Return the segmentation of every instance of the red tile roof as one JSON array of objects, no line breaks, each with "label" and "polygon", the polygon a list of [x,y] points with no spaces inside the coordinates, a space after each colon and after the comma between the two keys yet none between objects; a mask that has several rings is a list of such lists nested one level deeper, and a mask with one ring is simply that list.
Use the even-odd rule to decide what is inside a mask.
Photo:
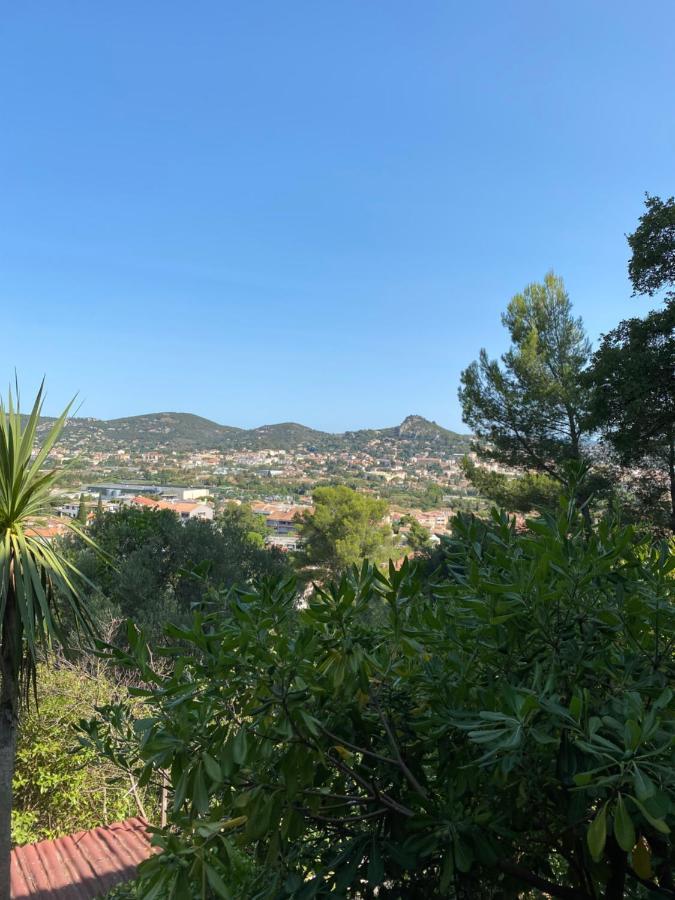
[{"label": "red tile roof", "polygon": [[190,512],[199,507],[206,505],[206,504],[190,501],[170,501],[154,500],[140,495],[134,497],[132,501],[134,505],[144,506],[149,508],[160,509],[168,509],[177,512]]},{"label": "red tile roof", "polygon": [[11,900],[92,900],[103,895],[113,887],[134,877],[137,865],[151,855],[150,837],[146,829],[146,822],[140,818],[132,818],[123,822],[52,840],[14,848],[11,855]]}]

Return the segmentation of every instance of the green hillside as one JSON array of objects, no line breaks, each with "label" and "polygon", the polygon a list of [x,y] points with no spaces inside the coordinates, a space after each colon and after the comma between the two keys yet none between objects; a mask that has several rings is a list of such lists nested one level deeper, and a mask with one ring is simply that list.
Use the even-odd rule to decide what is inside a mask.
[{"label": "green hillside", "polygon": [[[162,412],[105,420],[90,418],[73,418],[67,423],[64,440],[76,449],[91,443],[101,450],[118,449],[149,451],[156,449],[173,449],[184,452],[212,449],[281,449],[290,450],[307,449],[341,451],[374,448],[384,454],[393,443],[406,445],[410,453],[431,451],[435,448],[466,450],[469,445],[469,436],[450,431],[420,416],[408,416],[400,425],[382,429],[364,429],[336,434],[321,431],[293,422],[279,423],[244,429],[220,424],[190,413]],[[50,420],[44,419],[44,428]]]}]

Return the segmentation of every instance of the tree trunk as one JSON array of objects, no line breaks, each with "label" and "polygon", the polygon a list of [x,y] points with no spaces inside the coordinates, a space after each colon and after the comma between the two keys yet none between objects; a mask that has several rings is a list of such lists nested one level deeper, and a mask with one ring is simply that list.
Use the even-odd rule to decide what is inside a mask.
[{"label": "tree trunk", "polygon": [[675,435],[671,434],[670,438],[669,457],[669,474],[670,492],[671,508],[670,523],[671,529],[675,534]]},{"label": "tree trunk", "polygon": [[14,595],[10,585],[6,599],[5,613],[2,625],[2,644],[0,650],[0,900],[10,900],[11,821],[12,813],[12,783],[14,771],[18,725],[19,689],[19,666],[21,651],[20,624],[17,620],[17,613]]},{"label": "tree trunk", "polygon": [[12,691],[11,684],[6,691],[3,678],[3,687],[0,697],[0,900],[10,900],[10,868],[12,801],[12,784],[16,747],[17,725],[16,707],[18,702],[18,691]]},{"label": "tree trunk", "polygon": [[[570,433],[571,446],[570,459],[575,462],[581,464],[582,458],[580,443],[580,430],[576,422],[576,418],[573,410],[568,407],[567,411]],[[592,528],[592,521],[590,511],[588,507],[589,497],[586,487],[582,483],[576,485],[575,496],[576,503],[581,513],[586,531],[590,532]]]}]

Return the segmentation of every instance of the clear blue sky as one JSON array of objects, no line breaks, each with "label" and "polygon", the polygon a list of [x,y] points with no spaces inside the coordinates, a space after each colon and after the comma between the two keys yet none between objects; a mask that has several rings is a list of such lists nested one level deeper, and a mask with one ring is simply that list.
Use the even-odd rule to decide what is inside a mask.
[{"label": "clear blue sky", "polygon": [[632,2],[392,0],[143,0],[5,3],[0,23],[0,304],[3,332],[0,378],[6,385],[16,367],[26,394],[46,373],[51,412],[79,390],[85,415],[109,417],[163,410],[189,411],[241,427],[291,419],[329,430],[393,424],[416,412],[452,427],[462,427],[456,394],[459,373],[484,345],[495,355],[506,347],[499,316],[512,294],[553,267],[563,278],[593,338],[624,316],[648,309],[648,300],[630,300],[625,233],[634,228],[645,192],[675,194],[675,3],[671,0]]}]

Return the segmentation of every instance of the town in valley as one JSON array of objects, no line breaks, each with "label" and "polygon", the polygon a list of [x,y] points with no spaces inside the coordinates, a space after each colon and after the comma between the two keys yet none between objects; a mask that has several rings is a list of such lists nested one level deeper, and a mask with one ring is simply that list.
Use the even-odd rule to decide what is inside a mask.
[{"label": "town in valley", "polygon": [[420,416],[410,415],[397,427],[329,434],[289,422],[250,430],[230,428],[190,414],[164,413],[107,421],[73,417],[65,427],[61,444],[51,452],[54,463],[67,465],[68,477],[49,524],[41,526],[45,537],[52,538],[65,532],[67,518],[89,521],[99,512],[114,513],[128,504],[149,509],[172,509],[181,520],[196,518],[211,520],[228,504],[247,504],[267,521],[267,544],[285,551],[299,550],[298,517],[312,510],[312,489],[320,485],[344,484],[388,501],[387,521],[403,536],[412,518],[434,536],[446,533],[450,518],[459,511],[479,511],[486,506],[464,474],[461,461],[472,454],[470,435],[454,433]]}]

